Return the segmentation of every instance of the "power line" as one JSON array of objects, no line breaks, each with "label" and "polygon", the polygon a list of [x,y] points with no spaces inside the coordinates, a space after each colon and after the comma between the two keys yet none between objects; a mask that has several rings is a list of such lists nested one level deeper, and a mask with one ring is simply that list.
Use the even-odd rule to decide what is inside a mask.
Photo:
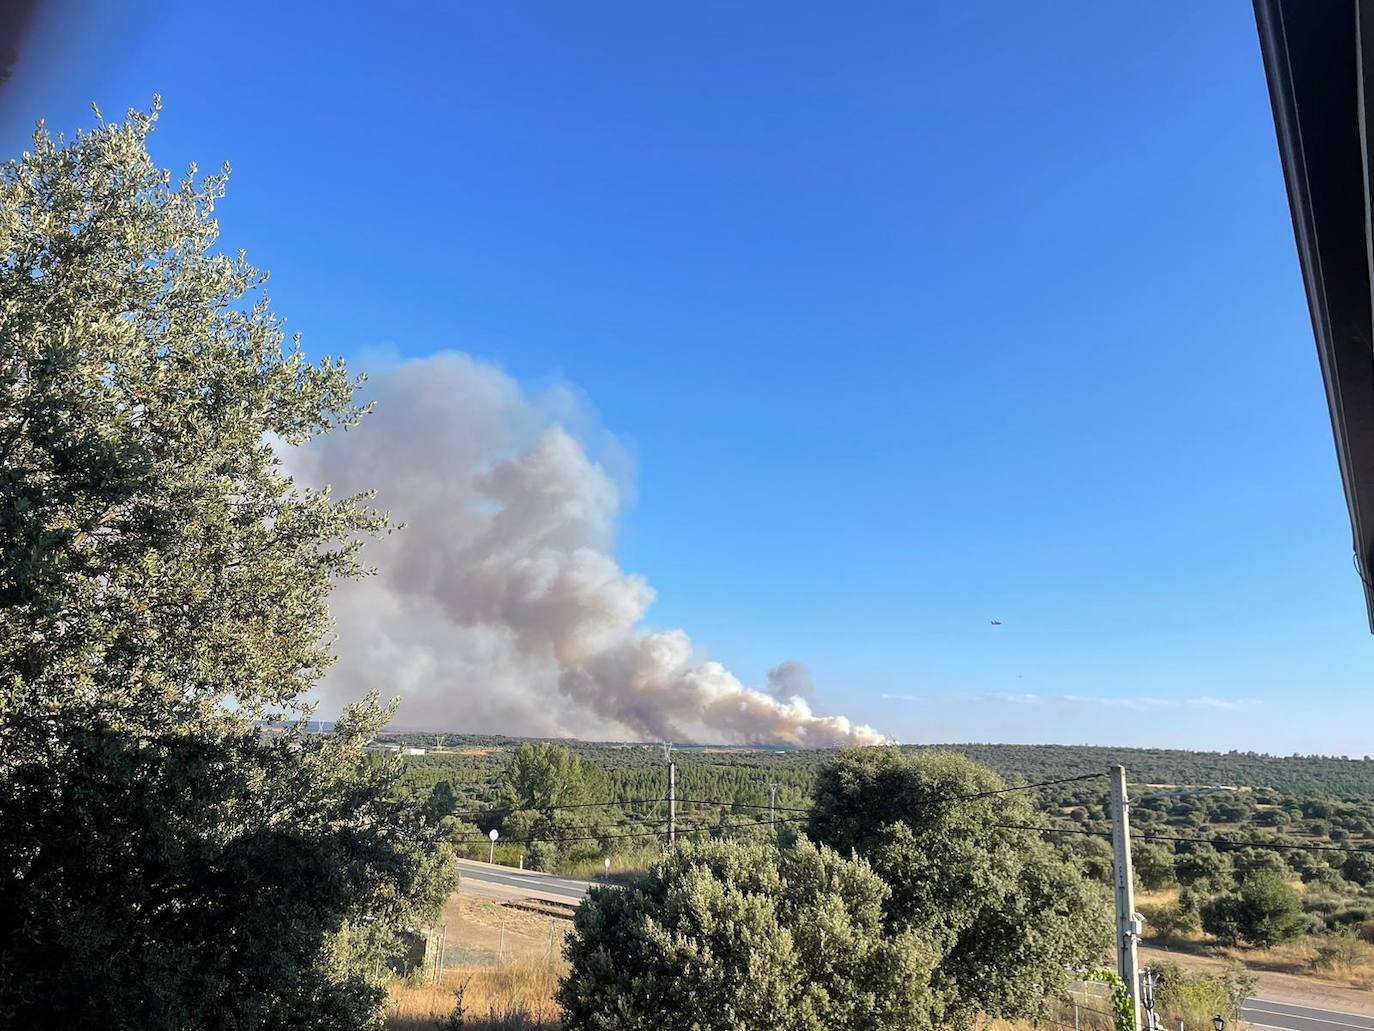
[{"label": "power line", "polygon": [[[1209,838],[1168,835],[1144,832],[1131,834],[1132,840],[1179,842],[1209,844],[1227,852],[1245,848],[1318,852],[1333,852],[1363,854],[1374,854],[1374,847],[1369,848],[1301,843],[1289,843],[1261,841],[1234,841],[1222,838]],[[999,824],[987,825],[995,828],[1061,834],[1075,834],[1111,839],[1111,832],[1080,828],[1062,828],[1017,824]]]},{"label": "power line", "polygon": [[683,834],[694,834],[707,833],[719,830],[729,830],[745,828],[765,828],[770,827],[777,823],[789,823],[805,821],[810,818],[803,816],[795,816],[793,817],[780,817],[775,820],[759,819],[737,821],[733,823],[704,824],[679,832]]},{"label": "power line", "polygon": [[[629,838],[658,837],[664,833],[661,829],[615,834],[593,834],[549,838],[541,837],[537,838],[503,839],[504,844],[562,843],[580,841],[595,841]],[[484,837],[452,839],[452,844],[466,844],[485,843],[490,840]]]},{"label": "power line", "polygon": [[[456,812],[448,815],[459,817],[475,817],[522,812],[539,812],[559,810],[652,804],[663,804],[667,799],[661,798],[645,799],[609,800],[592,802],[521,806],[492,807]],[[1002,794],[1033,790],[1044,787],[1084,781],[1106,776],[1099,773],[1087,774],[961,795],[939,797],[932,800],[936,805],[973,800]],[[679,798],[678,803],[762,810],[771,808],[766,804],[717,799]],[[772,807],[775,811],[811,813],[812,806],[777,806]]]},{"label": "power line", "polygon": [[[930,801],[936,804],[946,804],[972,800],[1010,793],[1034,790],[1039,788],[1085,781],[1105,777],[1101,772],[1081,775],[960,795],[936,797]],[[679,799],[680,802],[706,805],[729,806],[740,808],[765,810],[770,808],[768,805],[719,800],[689,799]],[[813,812],[813,807],[773,806],[772,808],[778,811],[809,813]]]},{"label": "power line", "polygon": [[496,807],[473,810],[460,811],[448,814],[457,817],[476,817],[519,812],[540,812],[558,810],[651,804],[665,803],[665,798],[654,798],[652,799],[634,799],[545,805]]},{"label": "power line", "polygon": [[1133,836],[1143,840],[1203,843],[1221,846],[1221,850],[1234,850],[1247,847],[1277,849],[1284,849],[1319,852],[1333,852],[1367,854],[1374,854],[1374,847],[1357,847],[1300,843],[1263,842],[1249,841],[1237,842],[1222,838],[1204,838],[1146,833]]},{"label": "power line", "polygon": [[[676,800],[681,804],[691,804],[725,806],[739,808],[765,810],[771,808],[766,804],[756,804],[733,801],[680,798]],[[786,811],[808,813],[812,811],[810,807],[773,806],[777,811]]]},{"label": "power line", "polygon": [[1082,775],[1026,784],[956,796],[951,796],[935,800],[939,802],[955,802],[972,800],[1004,794],[1090,780],[1105,777],[1106,773],[1092,773]]},{"label": "power line", "polygon": [[[665,834],[661,828],[620,834],[591,834],[554,837],[535,837],[515,839],[498,839],[506,844],[561,843],[581,841],[604,840],[638,837],[657,837]],[[769,826],[768,820],[751,820],[725,824],[705,824],[681,831],[683,835],[725,830]],[[490,840],[485,837],[452,839],[452,844],[485,844]],[[805,817],[784,817],[777,819],[777,823],[794,822],[806,819]]]},{"label": "power line", "polygon": [[1111,838],[1111,832],[1076,828],[1061,828],[1020,824],[1010,824],[997,823],[986,825],[992,828],[1028,831],[1044,833],[1075,834],[1107,838]]},{"label": "power line", "polygon": [[[1374,854],[1374,848],[1320,844],[1249,841],[1142,832],[1130,835],[1134,840],[1205,844],[1227,851],[1245,848],[1351,854]],[[652,798],[556,804],[547,806],[523,806],[497,807],[453,813],[457,817],[507,815],[518,812],[537,812],[618,806],[653,805],[666,803],[664,798]],[[965,794],[939,797],[929,800],[932,805],[952,804],[1006,794],[1097,779],[1106,774],[1093,773]],[[1070,828],[1001,823],[988,825],[995,828],[1057,834],[1076,834],[1110,839],[1111,832],[1081,828]],[[621,835],[592,834],[553,838],[508,839],[507,843],[519,844],[540,842],[555,843],[655,835],[658,831]],[[683,798],[679,803],[767,811],[768,805],[718,799],[701,799]],[[782,817],[775,822],[790,823],[809,820],[813,810],[807,807],[775,806],[776,811],[808,814],[804,816]],[[688,829],[685,833],[700,833],[711,830],[764,825],[766,821],[759,820],[741,823],[710,825]],[[456,843],[484,843],[486,838],[456,839]]]}]

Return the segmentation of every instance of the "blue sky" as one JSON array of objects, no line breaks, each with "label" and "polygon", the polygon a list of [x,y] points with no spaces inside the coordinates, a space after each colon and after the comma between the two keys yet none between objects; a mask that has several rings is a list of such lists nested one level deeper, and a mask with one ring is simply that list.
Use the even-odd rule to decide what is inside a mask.
[{"label": "blue sky", "polygon": [[54,0],[0,103],[0,144],[15,154],[38,116],[62,130],[88,124],[91,100],[111,114],[165,95],[155,154],[167,166],[234,164],[223,239],[273,271],[273,297],[313,353],[421,355],[451,347],[493,362],[526,384],[573,383],[635,460],[635,500],[624,516],[616,557],[657,587],[653,623],[678,627],[752,683],[784,657],[808,664],[825,702],[905,740],[1064,741],[1365,754],[1374,712],[1368,688],[1373,661],[1248,3],[1170,4],[1151,13],[1098,4],[337,4],[199,5]]}]

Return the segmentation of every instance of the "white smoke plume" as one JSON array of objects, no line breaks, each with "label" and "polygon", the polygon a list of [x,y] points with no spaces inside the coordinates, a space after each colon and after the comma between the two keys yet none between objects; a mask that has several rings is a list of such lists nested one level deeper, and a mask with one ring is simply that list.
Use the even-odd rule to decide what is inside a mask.
[{"label": "white smoke plume", "polygon": [[591,460],[577,435],[595,436],[584,406],[567,387],[529,395],[505,373],[459,353],[447,352],[393,366],[371,379],[366,393],[377,405],[359,428],[323,438],[289,458],[291,472],[306,484],[332,484],[339,494],[369,489],[405,528],[364,550],[379,575],[341,587],[333,599],[340,659],[321,689],[329,703],[349,702],[371,689],[402,698],[397,725],[549,735],[640,736],[656,739],[825,746],[879,743],[883,736],[842,716],[814,716],[809,674],[798,663],[784,663],[769,674],[770,693],[749,689],[719,663],[694,658],[692,642],[683,631],[649,632],[640,625],[655,594],[642,577],[622,571],[610,554],[622,493],[603,465]]}]

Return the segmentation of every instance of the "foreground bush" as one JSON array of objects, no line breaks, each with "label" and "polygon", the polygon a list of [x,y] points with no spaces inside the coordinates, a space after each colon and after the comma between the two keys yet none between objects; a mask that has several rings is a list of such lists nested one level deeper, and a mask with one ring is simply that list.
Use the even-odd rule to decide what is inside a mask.
[{"label": "foreground bush", "polygon": [[1221,1015],[1231,1022],[1239,1021],[1241,1009],[1254,992],[1257,981],[1241,964],[1233,963],[1219,974],[1187,973],[1177,963],[1167,962],[1157,966],[1156,1012],[1163,1016],[1168,1027],[1181,1020],[1186,1027],[1210,1028],[1213,1016]]},{"label": "foreground bush", "polygon": [[888,891],[864,862],[848,860],[802,839],[789,848],[715,841],[679,846],[628,888],[595,890],[579,911],[565,949],[571,968],[559,991],[566,1031],[737,1031],[744,1028],[784,1028],[794,1031],[875,1031],[932,1027],[928,992],[929,954],[912,934],[883,934],[883,906]]},{"label": "foreground bush", "polygon": [[946,1027],[968,1026],[977,1016],[1028,1017],[1039,1015],[1045,1000],[1063,994],[1073,971],[1098,965],[1111,945],[1110,913],[1104,889],[1087,881],[1076,865],[1066,861],[1036,832],[1022,828],[1039,825],[1031,795],[1008,793],[962,798],[1006,787],[993,772],[959,755],[944,753],[905,753],[893,747],[844,751],[818,771],[811,835],[841,853],[865,858],[892,891],[884,909],[892,932],[915,932],[935,950],[932,990]]}]

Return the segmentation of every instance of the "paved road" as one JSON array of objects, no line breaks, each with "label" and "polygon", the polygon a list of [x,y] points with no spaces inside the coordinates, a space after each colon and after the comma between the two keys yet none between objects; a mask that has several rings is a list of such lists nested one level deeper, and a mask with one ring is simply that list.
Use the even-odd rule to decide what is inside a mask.
[{"label": "paved road", "polygon": [[1354,1014],[1253,998],[1242,1010],[1243,1019],[1252,1026],[1259,1028],[1275,1028],[1287,1031],[1349,1031],[1354,1028],[1363,1031],[1374,1031],[1374,1016]]},{"label": "paved road", "polygon": [[591,887],[591,882],[469,860],[461,858],[458,862],[462,880],[461,890],[473,894],[507,898],[519,897],[540,899],[578,905]]}]

